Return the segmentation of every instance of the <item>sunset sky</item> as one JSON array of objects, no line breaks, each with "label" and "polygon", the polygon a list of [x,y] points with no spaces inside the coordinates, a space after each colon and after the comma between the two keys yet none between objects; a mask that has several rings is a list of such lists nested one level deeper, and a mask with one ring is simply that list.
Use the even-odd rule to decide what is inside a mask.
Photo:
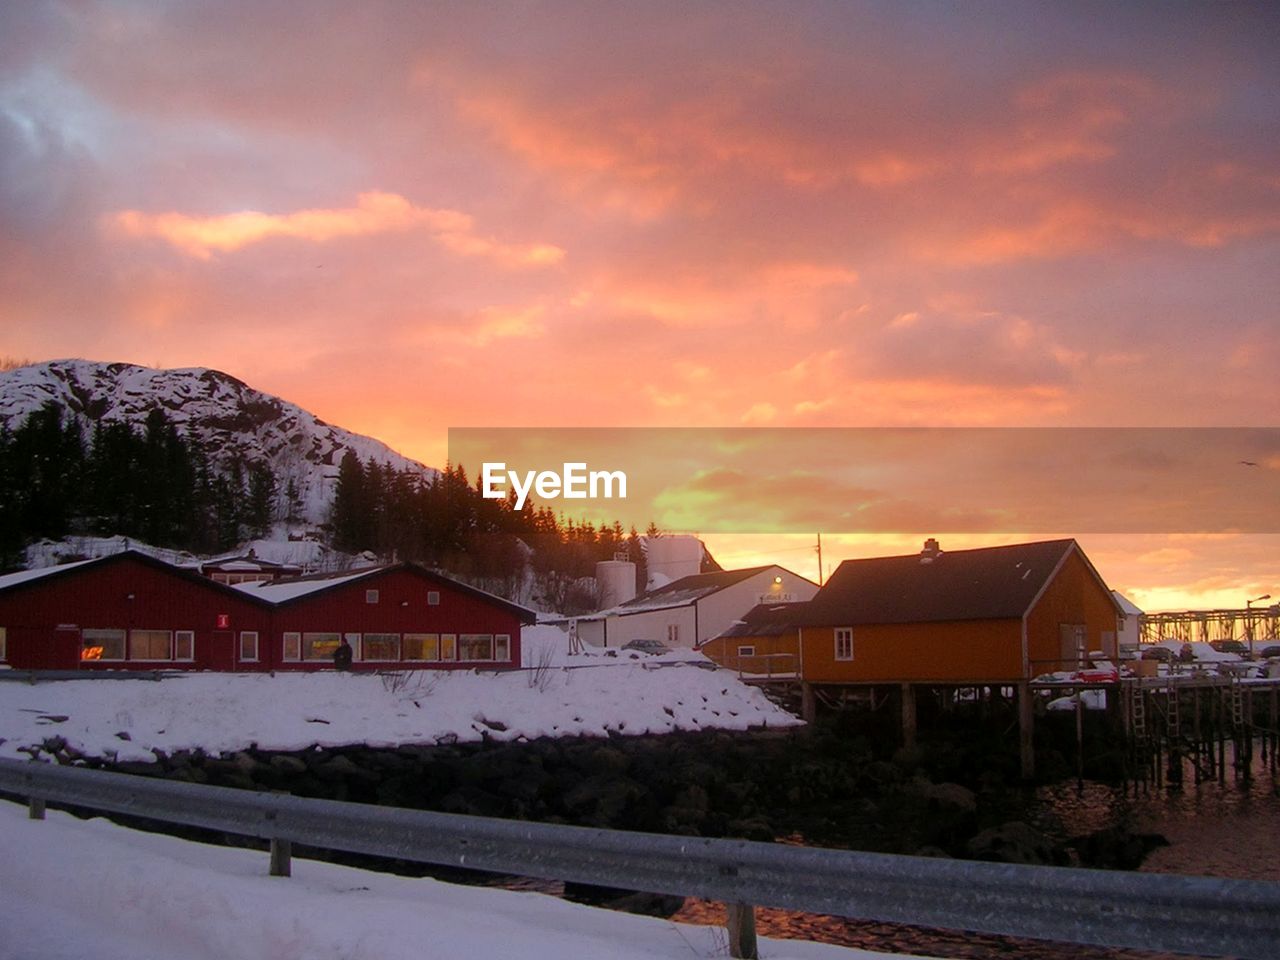
[{"label": "sunset sky", "polygon": [[[41,360],[61,357],[217,368],[430,464],[443,463],[449,426],[1276,426],[1280,395],[1280,11],[1275,4],[942,3],[253,3],[8,3],[0,6],[0,355]],[[1081,538],[1106,578],[1148,606],[1231,605],[1280,588],[1277,536]],[[848,547],[849,554],[918,547],[922,530]],[[768,544],[718,543],[733,566],[768,552]],[[1276,496],[1280,464],[1261,464]]]}]

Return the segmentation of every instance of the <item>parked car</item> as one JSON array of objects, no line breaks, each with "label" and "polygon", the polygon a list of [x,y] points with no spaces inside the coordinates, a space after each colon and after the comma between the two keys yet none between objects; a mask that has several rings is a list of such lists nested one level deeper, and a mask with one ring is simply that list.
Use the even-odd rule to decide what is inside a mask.
[{"label": "parked car", "polygon": [[1280,657],[1280,644],[1269,644],[1260,648],[1258,652],[1258,656],[1264,659],[1274,657]]},{"label": "parked car", "polygon": [[1166,646],[1160,646],[1152,645],[1144,648],[1141,653],[1141,659],[1146,660],[1156,660],[1167,663],[1174,659],[1175,654],[1173,650]]},{"label": "parked car", "polygon": [[637,639],[628,642],[621,647],[625,651],[629,651],[642,653],[648,655],[658,655],[670,652],[670,648],[660,641],[649,639]]},{"label": "parked car", "polygon": [[1248,646],[1239,640],[1229,639],[1210,642],[1213,649],[1223,653],[1232,653],[1244,656],[1248,654]]}]

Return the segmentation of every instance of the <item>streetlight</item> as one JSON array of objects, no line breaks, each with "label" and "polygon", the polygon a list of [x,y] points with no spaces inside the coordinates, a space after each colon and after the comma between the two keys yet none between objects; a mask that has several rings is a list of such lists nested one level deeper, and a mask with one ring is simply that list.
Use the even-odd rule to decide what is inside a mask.
[{"label": "streetlight", "polygon": [[1246,606],[1246,625],[1249,636],[1249,646],[1250,660],[1254,660],[1254,629],[1251,614],[1251,607],[1253,603],[1260,602],[1271,599],[1271,594],[1265,594],[1261,596],[1247,601]]}]

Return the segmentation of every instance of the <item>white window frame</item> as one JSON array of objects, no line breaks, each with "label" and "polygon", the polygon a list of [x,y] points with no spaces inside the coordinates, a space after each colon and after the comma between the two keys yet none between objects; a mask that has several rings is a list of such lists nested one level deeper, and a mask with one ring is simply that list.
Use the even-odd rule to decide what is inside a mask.
[{"label": "white window frame", "polygon": [[[105,662],[123,662],[127,659],[128,635],[124,629],[112,628],[87,628],[81,632],[81,657],[80,662],[84,663]],[[111,639],[115,639],[117,634],[121,642],[122,656],[117,658],[113,657],[104,657],[88,660],[84,658],[83,654],[85,647],[86,636],[93,634],[112,634]],[[97,639],[95,636],[88,639]]]},{"label": "white window frame", "polygon": [[301,632],[289,631],[282,634],[282,662],[301,662],[301,652],[302,636]]},{"label": "white window frame", "polygon": [[[169,630],[146,628],[136,628],[129,631],[127,650],[127,659],[142,662],[150,662],[171,661],[173,657],[173,632]],[[132,652],[134,634],[164,634],[167,638],[165,655],[160,657],[135,657]]]},{"label": "white window frame", "polygon": [[427,596],[427,602],[429,606],[436,606],[440,605],[441,599],[440,591],[428,591]]},{"label": "white window frame", "polygon": [[[259,662],[260,646],[260,637],[258,631],[240,631],[239,638],[238,650],[240,662]],[[244,656],[245,648],[245,643],[248,638],[252,638],[252,656],[248,657]]]},{"label": "white window frame", "polygon": [[756,650],[754,645],[740,645],[737,649],[737,657],[754,657],[756,654]]},{"label": "white window frame", "polygon": [[834,660],[842,662],[849,662],[854,660],[853,627],[836,627],[834,631]]},{"label": "white window frame", "polygon": [[441,633],[439,636],[439,662],[457,662],[458,658],[458,653],[457,634],[449,633]]},{"label": "white window frame", "polygon": [[[440,647],[440,641],[439,634],[433,633],[407,633],[402,636],[401,654],[406,662],[422,663],[439,661]],[[435,656],[431,657],[424,656],[419,658],[407,657],[406,642],[411,640],[418,645],[420,651],[427,642],[434,643],[435,649]]]},{"label": "white window frame", "polygon": [[506,662],[511,660],[511,636],[508,634],[495,634],[494,641],[494,651],[495,661]]},{"label": "white window frame", "polygon": [[679,635],[680,631],[678,622],[673,624],[668,624],[666,628],[667,642],[668,646],[679,646]]},{"label": "white window frame", "polygon": [[0,662],[7,661],[7,628],[0,626]]},{"label": "white window frame", "polygon": [[380,594],[379,590],[375,588],[365,590],[365,602],[368,604],[378,604],[380,601]]},{"label": "white window frame", "polygon": [[303,662],[319,663],[324,662],[332,662],[334,652],[331,650],[321,656],[307,657],[305,645],[309,636],[313,643],[319,641],[319,638],[324,638],[323,642],[327,642],[332,638],[335,643],[335,648],[340,645],[343,637],[343,633],[332,631],[309,631],[302,634],[302,647],[300,651],[303,656]]},{"label": "white window frame", "polygon": [[[402,655],[402,638],[400,633],[380,632],[376,633],[366,633],[361,636],[360,651],[360,660],[368,662],[400,662]],[[376,658],[369,656],[367,645],[370,637],[378,638],[375,642],[389,638],[394,638],[395,646],[395,656],[390,658]]]},{"label": "white window frame", "polygon": [[[172,641],[173,659],[178,662],[193,662],[195,650],[195,630],[175,630]],[[186,644],[187,656],[180,655],[184,642]]]},{"label": "white window frame", "polygon": [[[459,634],[457,638],[457,659],[461,662],[491,662],[494,658],[495,645],[493,635],[488,633],[471,633],[467,634]],[[486,638],[490,649],[488,657],[463,657],[461,653],[461,647],[465,639],[473,643],[478,640],[483,643]]]}]

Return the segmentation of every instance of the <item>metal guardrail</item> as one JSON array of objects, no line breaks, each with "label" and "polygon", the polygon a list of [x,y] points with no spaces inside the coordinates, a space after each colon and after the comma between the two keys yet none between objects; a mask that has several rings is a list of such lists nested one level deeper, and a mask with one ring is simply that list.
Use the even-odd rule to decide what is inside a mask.
[{"label": "metal guardrail", "polygon": [[33,762],[0,760],[0,791],[30,799],[35,817],[49,801],[272,840],[274,872],[287,874],[290,842],[314,847],[497,872],[875,920],[1098,945],[1253,958],[1274,958],[1280,938],[1280,883],[960,861],[798,847],[728,839],[703,839],[493,819],[262,793]]}]

